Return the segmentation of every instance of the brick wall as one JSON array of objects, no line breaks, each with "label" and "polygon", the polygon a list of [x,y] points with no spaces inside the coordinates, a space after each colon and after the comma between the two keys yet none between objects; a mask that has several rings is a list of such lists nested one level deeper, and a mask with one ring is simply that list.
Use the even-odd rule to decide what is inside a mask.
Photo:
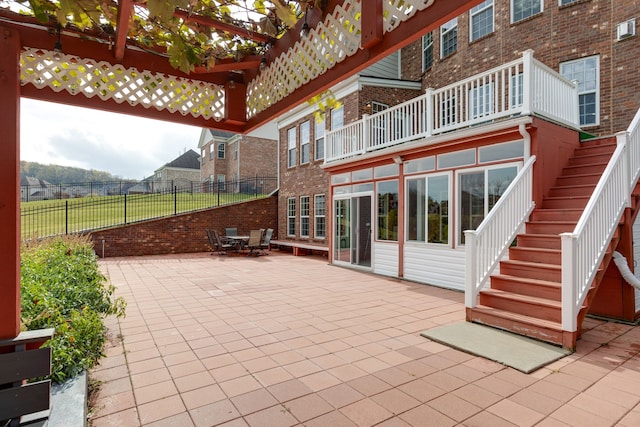
[{"label": "brick wall", "polygon": [[[545,0],[543,12],[512,25],[510,21],[510,0],[494,0],[495,13],[494,32],[474,42],[469,43],[469,12],[458,17],[458,50],[446,58],[440,59],[440,31],[434,31],[434,65],[423,76],[423,88],[431,87],[438,88],[521,57],[524,50],[534,49],[534,57],[558,72],[560,62],[596,55],[600,55],[600,125],[584,128],[588,132],[600,135],[608,135],[625,129],[640,106],[640,81],[637,77],[637,71],[640,67],[640,35],[621,41],[616,41],[616,25],[631,18],[638,18],[639,0],[581,0],[566,6],[559,7],[556,0]],[[411,58],[417,64],[421,63],[421,43],[413,43],[402,50],[403,61]],[[408,78],[414,71],[403,64],[403,77]]]},{"label": "brick wall", "polygon": [[210,250],[205,229],[215,229],[223,235],[225,227],[237,227],[240,235],[248,235],[251,229],[274,228],[274,240],[278,234],[277,223],[277,208],[278,200],[275,196],[262,199],[185,214],[118,227],[94,232],[90,234],[96,253],[101,257],[153,255],[175,253],[205,252]]}]

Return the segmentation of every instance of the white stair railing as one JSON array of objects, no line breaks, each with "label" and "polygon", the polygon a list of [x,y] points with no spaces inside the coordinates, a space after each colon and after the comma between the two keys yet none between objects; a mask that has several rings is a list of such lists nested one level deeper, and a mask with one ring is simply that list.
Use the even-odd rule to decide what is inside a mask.
[{"label": "white stair railing", "polygon": [[572,233],[561,233],[562,261],[562,330],[575,333],[578,327],[577,318],[592,283],[625,209],[629,204],[631,192],[637,183],[640,172],[640,109],[627,131],[617,134],[617,146],[582,215]]},{"label": "white stair railing", "polygon": [[492,272],[502,258],[531,212],[534,208],[535,204],[532,198],[533,168],[536,159],[533,155],[525,164],[522,169],[477,229],[464,231],[465,235],[465,307],[472,308],[476,306],[478,294],[486,284]]}]

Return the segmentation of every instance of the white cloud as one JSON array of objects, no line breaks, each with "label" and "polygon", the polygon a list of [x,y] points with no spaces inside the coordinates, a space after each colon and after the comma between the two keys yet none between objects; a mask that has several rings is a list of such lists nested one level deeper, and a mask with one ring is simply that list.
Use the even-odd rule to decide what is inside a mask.
[{"label": "white cloud", "polygon": [[21,160],[36,162],[44,164],[54,164],[106,171],[123,178],[141,179],[151,175],[153,171],[176,158],[186,150],[191,149],[198,152],[197,145],[202,128],[119,114],[21,98],[21,131],[20,140]]}]

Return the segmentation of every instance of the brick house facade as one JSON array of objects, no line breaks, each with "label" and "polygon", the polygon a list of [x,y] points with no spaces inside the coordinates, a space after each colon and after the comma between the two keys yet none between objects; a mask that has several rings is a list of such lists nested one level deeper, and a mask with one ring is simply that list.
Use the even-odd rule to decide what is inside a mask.
[{"label": "brick house facade", "polygon": [[[599,73],[597,81],[599,109],[595,124],[583,125],[583,131],[597,135],[607,135],[625,128],[630,122],[640,101],[640,83],[637,77],[637,71],[640,67],[640,38],[636,36],[617,38],[617,25],[636,19],[640,5],[634,0],[550,0],[531,3],[541,5],[541,10],[514,23],[512,17],[512,0],[493,0],[481,4],[473,11],[460,15],[457,19],[457,50],[442,57],[442,29],[432,32],[432,65],[422,65],[423,43],[414,43],[402,50],[403,75],[409,79],[422,78],[423,89],[442,87],[483,71],[520,58],[523,51],[530,49],[534,51],[534,57],[552,69],[564,75],[560,65],[587,58],[595,58]],[[475,17],[493,19],[493,30],[471,42],[470,25]],[[487,14],[485,16],[475,15],[475,12]],[[421,68],[416,69],[415,64],[420,64]]]},{"label": "brick house facade", "polygon": [[205,183],[224,182],[253,177],[275,177],[277,173],[277,141],[269,138],[245,135],[239,135],[222,131],[207,129],[202,129],[198,147],[201,153],[200,182]]}]

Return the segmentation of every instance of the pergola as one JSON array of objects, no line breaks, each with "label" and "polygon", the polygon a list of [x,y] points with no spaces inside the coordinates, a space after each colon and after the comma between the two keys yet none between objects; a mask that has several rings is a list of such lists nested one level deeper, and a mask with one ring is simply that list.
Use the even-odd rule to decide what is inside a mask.
[{"label": "pergola", "polygon": [[17,337],[20,327],[20,128],[20,98],[25,97],[241,133],[247,133],[274,119],[280,114],[316,96],[323,96],[333,85],[413,41],[482,1],[476,0],[230,0],[223,1],[179,0],[79,0],[71,3],[78,9],[59,12],[59,0],[31,0],[31,13],[20,13],[4,6],[28,2],[0,0],[0,111],[4,126],[0,141],[0,239],[3,245],[0,261],[0,339]]}]

